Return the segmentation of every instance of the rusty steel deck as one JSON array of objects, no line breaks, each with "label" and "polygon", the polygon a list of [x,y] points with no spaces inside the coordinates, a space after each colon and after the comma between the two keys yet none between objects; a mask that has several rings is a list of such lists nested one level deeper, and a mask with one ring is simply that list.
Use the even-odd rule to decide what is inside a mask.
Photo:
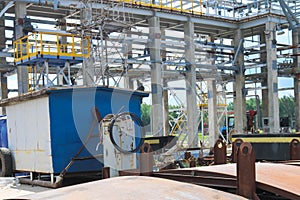
[{"label": "rusty steel deck", "polygon": [[[256,163],[256,187],[260,189],[274,193],[287,198],[294,199],[300,199],[300,170],[299,166],[290,165],[286,164],[264,163]],[[210,185],[223,186],[229,188],[234,187],[233,179],[236,179],[236,164],[227,164],[223,165],[219,165],[203,167],[191,168],[180,169],[174,170],[170,170],[156,174],[155,176],[159,177],[168,178],[173,180],[194,182],[194,183],[202,185]],[[201,180],[206,178],[211,182],[208,182]]]},{"label": "rusty steel deck", "polygon": [[136,199],[150,200],[159,199],[176,199],[195,200],[204,199],[202,200],[211,199],[236,200],[245,199],[243,197],[228,193],[204,187],[191,184],[173,181],[165,179],[139,176],[130,176],[126,177],[119,177],[106,179],[72,186],[39,193],[20,197],[20,199],[36,199],[34,200],[43,199],[52,200],[67,199],[87,199],[91,200],[96,199],[115,199],[119,200]]}]

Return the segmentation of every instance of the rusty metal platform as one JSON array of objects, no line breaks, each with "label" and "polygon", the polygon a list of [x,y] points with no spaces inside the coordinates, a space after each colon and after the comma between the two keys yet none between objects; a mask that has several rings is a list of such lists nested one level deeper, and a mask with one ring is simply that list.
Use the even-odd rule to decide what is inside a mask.
[{"label": "rusty metal platform", "polygon": [[[256,185],[257,189],[265,190],[272,193],[277,194],[283,197],[293,199],[300,199],[300,170],[299,166],[289,165],[285,164],[265,163],[256,163]],[[235,187],[236,175],[236,164],[226,164],[224,165],[219,165],[203,167],[181,169],[164,171],[165,172],[156,173],[155,176],[175,180],[181,181],[185,182],[186,181],[197,184],[211,186],[211,185],[218,186],[226,188],[231,188]]]},{"label": "rusty metal platform", "polygon": [[243,197],[228,193],[200,186],[158,178],[137,176],[130,176],[124,177],[111,178],[98,181],[81,184],[72,186],[39,193],[20,197],[20,199],[33,199],[31,200],[45,199],[49,200],[53,199],[57,200],[62,199],[116,199],[120,200],[135,199],[151,200],[156,199],[183,199],[188,200],[211,199],[220,199],[227,200],[225,199],[236,200],[245,199]]}]

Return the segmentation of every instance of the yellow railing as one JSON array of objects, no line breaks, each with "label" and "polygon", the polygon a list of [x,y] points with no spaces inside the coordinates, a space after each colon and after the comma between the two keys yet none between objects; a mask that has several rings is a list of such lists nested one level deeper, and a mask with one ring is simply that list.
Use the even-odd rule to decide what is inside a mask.
[{"label": "yellow railing", "polygon": [[88,37],[82,38],[76,35],[72,34],[66,34],[47,32],[36,32],[29,35],[23,37],[15,41],[14,42],[14,56],[15,62],[19,62],[23,60],[31,58],[35,56],[41,55],[56,56],[58,60],[60,57],[85,58],[89,57],[91,49],[90,48],[90,38]]},{"label": "yellow railing", "polygon": [[142,6],[160,9],[167,10],[177,11],[186,13],[197,14],[201,15],[204,13],[203,8],[202,0],[114,0],[114,1],[127,3],[128,4]]}]

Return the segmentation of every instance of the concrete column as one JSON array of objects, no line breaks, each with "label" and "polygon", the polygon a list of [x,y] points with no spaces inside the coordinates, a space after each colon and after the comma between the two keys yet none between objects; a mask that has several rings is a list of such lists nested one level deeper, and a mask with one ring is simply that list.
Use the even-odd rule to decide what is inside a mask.
[{"label": "concrete column", "polygon": [[[20,2],[16,2],[15,5],[15,14],[16,18],[15,27],[15,38],[18,39],[24,36],[23,29],[23,25],[24,19],[27,13],[26,10],[26,3]],[[18,86],[18,93],[20,94],[29,92],[28,91],[28,73],[27,66],[18,66],[17,68]]]},{"label": "concrete column", "polygon": [[[164,113],[163,117],[164,123],[164,135],[168,135],[170,133],[169,116],[169,107],[168,90],[167,90],[168,85],[168,81],[165,77],[165,79],[163,79],[163,87],[167,89],[165,89],[163,91],[163,103]],[[161,57],[163,62],[166,61],[166,47],[162,47]],[[161,29],[162,36],[166,36],[165,29]],[[166,65],[164,65],[163,68],[164,72],[166,69]],[[165,40],[164,38],[161,40]]]},{"label": "concrete column", "polygon": [[[127,70],[129,70],[133,68],[133,64],[129,64],[127,63],[127,59],[131,59],[132,57],[132,41],[126,41],[124,44],[124,54],[123,54],[125,58],[125,68],[126,66]],[[134,89],[133,82],[132,78],[131,78],[126,75],[124,80],[125,82],[125,88],[132,89]],[[131,34],[127,34],[127,37],[131,37]]]},{"label": "concrete column", "polygon": [[[262,89],[262,118],[267,118],[268,116],[268,96],[267,79],[267,68],[265,67],[261,69],[262,74],[266,74],[265,78],[262,80],[261,85],[261,86],[266,89]],[[262,63],[266,63],[267,62],[266,59],[267,58],[266,51],[266,47],[261,47],[261,51],[262,49],[263,51],[260,55],[260,59]],[[260,35],[260,42],[261,44],[265,44],[266,42],[265,34],[263,30]],[[263,122],[262,121],[262,126],[264,126]],[[268,130],[263,130],[266,131],[270,131]]]},{"label": "concrete column", "polygon": [[[1,85],[0,84],[1,92],[1,99],[4,99],[8,97],[7,79],[7,77],[5,77],[3,73],[0,73]],[[0,53],[4,48],[5,50],[5,45],[6,41],[5,36],[5,21],[3,17],[1,20],[0,18],[0,35],[3,37],[0,37]],[[4,57],[0,57],[0,64],[6,64],[6,58]],[[2,10],[5,6],[5,2],[0,2],[0,10]],[[2,115],[4,115],[6,114],[6,110],[5,107],[2,107]]]},{"label": "concrete column", "polygon": [[[300,58],[299,56],[295,56],[293,62],[294,64],[294,68],[297,73],[294,77],[294,94],[295,100],[294,98],[295,104],[295,128],[297,132],[300,131],[300,72]],[[300,29],[298,28],[293,30],[292,35],[293,41],[293,45],[295,46],[299,45],[300,39]],[[293,50],[293,54],[296,55],[300,53],[299,48],[294,48]]]},{"label": "concrete column", "polygon": [[186,68],[186,74],[185,78],[186,84],[186,94],[187,112],[187,116],[188,138],[188,143],[189,147],[197,147],[198,145],[198,141],[197,118],[197,110],[196,87],[196,83],[195,60],[195,56],[194,33],[194,24],[189,21],[185,23],[184,29],[185,51],[185,57],[187,65]]},{"label": "concrete column", "polygon": [[295,100],[294,98],[295,106],[295,129],[298,133],[300,130],[300,104],[299,106],[300,102],[299,103],[300,99],[300,74],[296,74],[298,75],[295,75],[294,80],[294,94]]},{"label": "concrete column", "polygon": [[[8,97],[8,92],[7,81],[7,77],[4,76],[4,73],[1,73],[0,75],[1,83],[0,88],[1,86],[1,99],[9,98]],[[6,115],[6,108],[4,107],[2,107],[2,115]]]},{"label": "concrete column", "polygon": [[151,83],[152,105],[152,116],[151,118],[152,132],[154,136],[163,136],[163,124],[164,126],[162,113],[163,107],[162,97],[163,92],[162,81],[162,72],[161,49],[161,40],[160,21],[158,17],[153,17],[149,19],[149,41],[151,68]]},{"label": "concrete column", "polygon": [[[83,85],[86,86],[94,86],[95,84],[94,79],[95,75],[94,64],[94,59],[92,55],[89,58],[85,59],[82,65],[83,79]],[[86,4],[86,8],[82,10],[81,15],[81,24],[83,25],[87,25],[91,24],[92,16],[92,8],[90,8],[89,4]]]},{"label": "concrete column", "polygon": [[246,103],[245,95],[246,97],[245,90],[245,85],[244,64],[244,55],[242,51],[244,45],[240,46],[239,52],[237,52],[240,43],[243,38],[243,34],[241,30],[242,29],[239,29],[235,31],[234,36],[234,44],[235,50],[238,55],[237,54],[237,59],[235,64],[237,68],[235,73],[234,92],[235,90],[234,103],[234,110],[235,126],[235,130],[240,134],[244,133],[245,132],[243,131],[247,129],[246,116]]},{"label": "concrete column", "polygon": [[209,146],[210,148],[214,147],[215,144],[218,139],[219,135],[218,125],[217,110],[217,96],[216,81],[215,79],[211,79],[207,81],[208,96],[207,94],[208,102],[208,108],[209,134]]},{"label": "concrete column", "polygon": [[278,90],[278,81],[277,62],[277,58],[276,51],[277,53],[276,44],[274,41],[276,38],[275,32],[275,28],[273,28],[277,25],[273,22],[267,22],[266,25],[266,40],[267,62],[267,67],[268,73],[267,77],[268,83],[268,113],[269,121],[270,133],[278,133],[280,128],[279,123],[279,111]]},{"label": "concrete column", "polygon": [[[67,27],[66,26],[66,19],[59,19],[59,24],[62,24],[56,28],[58,29],[56,30],[66,31]],[[57,74],[58,78],[57,76],[57,85],[60,86],[64,85],[64,78],[62,74]],[[67,37],[64,36],[59,39],[61,45],[67,44]],[[61,52],[65,52],[65,48],[64,50],[61,46],[60,50]],[[59,73],[59,68],[58,71]]]}]

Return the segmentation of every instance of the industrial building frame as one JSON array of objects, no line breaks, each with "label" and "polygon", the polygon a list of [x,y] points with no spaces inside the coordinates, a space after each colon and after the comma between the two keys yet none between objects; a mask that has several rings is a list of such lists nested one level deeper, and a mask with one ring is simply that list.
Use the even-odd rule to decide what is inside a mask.
[{"label": "industrial building frame", "polygon": [[[187,138],[189,147],[199,147],[198,134],[198,120],[199,104],[207,105],[208,117],[209,147],[213,146],[219,137],[218,118],[218,106],[226,104],[226,100],[219,101],[219,96],[224,94],[224,90],[219,91],[217,85],[223,85],[227,83],[233,83],[233,99],[236,125],[235,129],[237,133],[244,133],[246,125],[246,103],[247,91],[251,90],[250,83],[255,83],[255,90],[261,93],[262,101],[262,117],[268,120],[265,130],[271,133],[275,133],[279,131],[278,77],[290,77],[294,79],[295,112],[295,127],[298,132],[300,128],[299,59],[299,31],[296,13],[299,11],[300,1],[285,1],[289,9],[283,6],[282,1],[257,0],[246,3],[242,1],[190,1],[186,0],[156,1],[103,0],[99,1],[89,0],[17,0],[13,1],[5,0],[0,3],[0,31],[2,36],[7,35],[7,31],[13,32],[13,38],[0,37],[1,75],[1,88],[2,98],[8,98],[7,77],[14,73],[18,74],[18,94],[29,92],[28,75],[33,72],[28,71],[27,66],[13,64],[13,41],[22,38],[27,27],[27,22],[55,26],[58,31],[68,32],[85,37],[91,37],[91,56],[78,65],[71,65],[66,73],[78,80],[82,85],[89,86],[103,85],[123,87],[135,89],[147,81],[151,82],[150,88],[152,104],[151,131],[156,137],[169,134],[168,97],[172,89],[177,89],[169,86],[168,82],[179,80],[185,80],[184,90],[186,94]],[[292,45],[277,43],[276,36],[283,29],[292,29]],[[47,73],[61,75],[61,71],[57,74],[57,67],[49,66]],[[6,20],[14,23],[13,27],[7,25]],[[256,73],[248,73],[252,69]],[[246,46],[246,41],[252,45]],[[34,27],[37,32],[42,31]],[[198,86],[205,84],[205,88]]]}]

